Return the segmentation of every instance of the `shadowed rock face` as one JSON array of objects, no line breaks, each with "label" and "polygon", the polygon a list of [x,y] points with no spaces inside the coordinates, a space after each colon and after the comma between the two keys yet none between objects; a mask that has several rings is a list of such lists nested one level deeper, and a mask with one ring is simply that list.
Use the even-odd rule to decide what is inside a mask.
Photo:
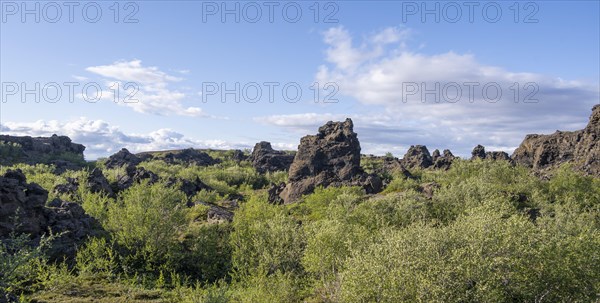
[{"label": "shadowed rock face", "polygon": [[294,155],[279,151],[273,149],[270,143],[265,141],[261,141],[255,145],[252,153],[250,159],[254,168],[260,173],[272,172],[276,171],[285,170],[289,170],[290,167],[294,159]]},{"label": "shadowed rock face", "polygon": [[47,191],[35,183],[27,183],[25,176],[20,170],[13,171],[9,170],[0,179],[0,239],[8,237],[12,233],[29,235],[34,242],[51,230],[55,234],[64,233],[53,242],[54,251],[50,252],[52,257],[60,258],[64,256],[73,257],[76,251],[77,245],[84,241],[87,236],[93,234],[97,224],[94,218],[87,215],[79,204],[66,202],[58,200],[52,203],[57,207],[46,207],[45,205],[48,195]]},{"label": "shadowed rock face", "polygon": [[516,163],[538,170],[543,170],[557,166],[563,163],[571,163],[577,168],[591,175],[600,176],[600,104],[593,107],[591,116],[588,125],[584,129],[571,132],[564,132],[558,131],[553,134],[547,135],[539,135],[533,134],[527,135],[522,143],[513,153],[512,158]]},{"label": "shadowed rock face", "polygon": [[290,168],[288,183],[280,195],[285,203],[294,202],[303,195],[313,192],[316,187],[334,185],[332,186],[353,185],[362,186],[369,192],[377,192],[381,190],[381,180],[377,177],[366,174],[360,166],[360,144],[356,134],[353,130],[353,122],[349,119],[343,122],[329,122],[321,127],[317,135],[309,135],[302,138],[293,162]]}]

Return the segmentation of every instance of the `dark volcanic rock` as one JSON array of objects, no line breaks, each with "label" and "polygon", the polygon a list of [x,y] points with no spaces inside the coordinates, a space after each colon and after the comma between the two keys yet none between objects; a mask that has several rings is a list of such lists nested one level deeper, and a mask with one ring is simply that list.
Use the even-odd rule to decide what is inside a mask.
[{"label": "dark volcanic rock", "polygon": [[270,143],[265,141],[261,141],[255,145],[252,153],[250,159],[254,168],[260,173],[270,172],[284,170],[289,170],[291,165],[294,160],[294,155],[289,154],[282,151],[277,151],[273,149]]},{"label": "dark volcanic rock", "polygon": [[152,184],[156,183],[159,179],[158,175],[157,175],[151,171],[147,170],[142,167],[137,167],[129,166],[126,170],[126,175],[119,177],[116,183],[113,187],[118,192],[125,190],[130,187],[135,183],[139,183],[143,181],[147,180],[148,184]]},{"label": "dark volcanic rock", "polygon": [[244,152],[238,149],[234,150],[231,156],[231,159],[237,162],[243,161],[247,159],[247,157],[244,153]]},{"label": "dark volcanic rock", "polygon": [[142,162],[140,158],[133,154],[129,152],[126,148],[122,148],[120,151],[110,156],[107,160],[105,164],[106,168],[117,168],[125,166],[126,167],[135,166]]},{"label": "dark volcanic rock", "polygon": [[55,258],[61,258],[62,256],[73,257],[77,246],[89,235],[93,234],[93,229],[97,228],[97,222],[91,217],[85,214],[84,210],[77,204],[56,200],[51,204],[59,207],[44,207],[47,199],[48,192],[35,183],[27,183],[25,177],[20,170],[6,172],[4,176],[0,177],[0,239],[8,237],[12,233],[29,235],[33,241],[39,240],[41,236],[50,232],[61,235],[53,243],[53,250],[50,255]]},{"label": "dark volcanic rock", "polygon": [[[111,197],[116,197],[108,181],[102,173],[102,171],[98,168],[94,168],[90,173],[87,179],[87,185],[92,193],[103,193]],[[56,185],[53,190],[55,194],[67,194],[71,195],[76,194],[80,185],[78,180],[69,177],[67,179],[67,183],[63,184]]]},{"label": "dark volcanic rock", "polygon": [[283,200],[279,195],[282,193],[286,186],[286,184],[282,182],[278,185],[274,184],[271,184],[270,188],[268,190],[268,200],[270,203],[277,204],[283,204]]},{"label": "dark volcanic rock", "polygon": [[443,155],[440,155],[440,151],[436,149],[433,154],[432,157],[433,164],[432,167],[436,169],[441,169],[445,170],[449,169],[451,165],[455,158],[455,157],[451,152],[450,150],[446,149],[443,151]]},{"label": "dark volcanic rock", "polygon": [[53,135],[48,137],[13,136],[7,135],[0,135],[0,142],[12,146],[8,156],[0,158],[0,164],[10,165],[16,163],[23,163],[32,164],[43,163],[56,165],[57,169],[55,173],[61,173],[68,169],[75,170],[81,168],[84,161],[84,154],[85,146],[79,144],[73,143],[69,137]]},{"label": "dark volcanic rock", "polygon": [[87,180],[89,188],[90,188],[91,192],[96,193],[104,193],[111,197],[114,197],[114,193],[108,181],[99,168],[94,168],[90,173]]},{"label": "dark volcanic rock", "polygon": [[481,159],[485,159],[486,158],[486,154],[484,146],[480,145],[477,145],[472,151],[471,156],[472,154],[471,160],[477,159],[477,158]]},{"label": "dark volcanic rock", "polygon": [[68,177],[67,179],[66,177],[67,183],[61,184],[56,185],[52,191],[56,194],[62,194],[71,195],[76,194],[79,187],[79,183],[77,179]]},{"label": "dark volcanic rock", "polygon": [[38,185],[34,183],[26,183],[26,179],[23,173],[19,170],[14,171],[8,170],[0,180],[0,238],[8,237],[11,232],[24,233],[30,234],[36,236],[45,232],[48,225],[48,219],[45,215],[44,210],[44,206],[48,196],[48,192]]},{"label": "dark volcanic rock", "polygon": [[538,171],[558,166],[563,163],[573,163],[575,167],[591,175],[600,176],[600,105],[596,105],[593,109],[588,125],[584,129],[571,132],[564,132],[558,131],[553,134],[547,135],[527,135],[522,143],[513,153],[512,158],[517,164],[523,165],[534,169]]},{"label": "dark volcanic rock", "polygon": [[208,206],[209,208],[207,212],[207,223],[211,223],[232,222],[233,220],[234,213],[222,207],[212,204],[198,201],[193,204]]},{"label": "dark volcanic rock", "polygon": [[169,164],[183,164],[187,165],[191,164],[199,166],[210,166],[221,162],[217,159],[213,158],[205,152],[200,151],[192,148],[188,148],[175,152],[169,152],[164,155],[161,159]]},{"label": "dark volcanic rock", "polygon": [[426,146],[420,145],[412,145],[409,149],[401,161],[402,165],[407,168],[411,169],[418,168],[427,168],[434,164],[431,156]]},{"label": "dark volcanic rock", "polygon": [[319,128],[318,135],[309,135],[302,138],[293,162],[290,168],[288,183],[279,196],[287,203],[292,203],[303,195],[313,192],[316,187],[322,186],[361,185],[370,193],[381,191],[381,181],[375,176],[370,176],[365,173],[360,166],[360,144],[356,134],[353,130],[353,123],[349,118],[344,122],[330,122]]},{"label": "dark volcanic rock", "polygon": [[511,158],[510,157],[506,152],[502,151],[498,151],[486,152],[484,147],[481,145],[477,145],[473,150],[471,160],[479,159],[500,160],[504,160],[512,162]]}]

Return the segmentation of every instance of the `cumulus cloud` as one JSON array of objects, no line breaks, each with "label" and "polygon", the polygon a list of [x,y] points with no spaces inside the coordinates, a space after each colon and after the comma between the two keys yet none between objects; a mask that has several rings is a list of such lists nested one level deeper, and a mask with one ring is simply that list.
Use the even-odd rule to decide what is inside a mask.
[{"label": "cumulus cloud", "polygon": [[86,146],[85,154],[87,160],[107,156],[124,147],[134,152],[189,148],[208,148],[219,149],[248,148],[252,145],[245,143],[234,143],[223,140],[199,140],[187,137],[182,134],[170,129],[163,128],[145,134],[127,133],[103,120],[92,120],[82,117],[77,119],[64,122],[53,120],[40,120],[33,122],[7,122],[0,124],[0,129],[3,133],[20,136],[49,136],[53,134],[69,136],[75,142]]},{"label": "cumulus cloud", "polygon": [[[158,67],[145,67],[140,60],[133,60],[131,61],[119,61],[108,65],[94,66],[86,68],[87,71],[98,75],[104,77],[107,90],[102,92],[103,99],[115,101],[119,104],[130,107],[137,112],[150,114],[161,115],[202,116],[208,116],[198,107],[184,107],[182,102],[186,98],[186,94],[177,90],[170,88],[170,84],[184,79],[173,76],[161,71]],[[115,91],[119,91],[119,95],[115,96]]]},{"label": "cumulus cloud", "polygon": [[[318,67],[315,79],[319,83],[336,82],[339,88],[339,94],[354,99],[381,114],[354,115],[356,129],[363,129],[363,134],[358,133],[362,140],[374,144],[385,144],[391,148],[421,144],[454,148],[459,154],[467,155],[475,144],[482,144],[491,149],[503,149],[511,152],[528,133],[549,133],[557,129],[570,130],[585,127],[592,106],[598,102],[599,90],[597,85],[574,80],[567,80],[533,72],[511,71],[501,67],[480,63],[474,53],[462,54],[450,51],[434,54],[427,54],[407,48],[406,43],[410,33],[408,29],[391,27],[364,37],[360,43],[355,42],[350,32],[341,25],[323,32],[323,41],[327,45],[324,64]],[[260,118],[261,122],[286,127],[302,127],[316,119],[319,125],[333,118],[341,120],[339,115],[326,114],[308,114],[264,117]]]}]

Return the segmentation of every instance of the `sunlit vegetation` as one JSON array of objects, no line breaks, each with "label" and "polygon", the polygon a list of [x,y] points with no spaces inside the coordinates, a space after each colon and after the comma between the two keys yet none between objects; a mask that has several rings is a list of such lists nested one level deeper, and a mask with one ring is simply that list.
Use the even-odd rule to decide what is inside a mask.
[{"label": "sunlit vegetation", "polygon": [[[260,175],[246,161],[236,162],[224,157],[221,163],[209,167],[168,165],[161,161],[148,161],[139,165],[161,176],[161,182],[137,184],[112,198],[88,190],[84,181],[75,195],[60,198],[81,204],[86,211],[98,220],[104,231],[81,246],[74,260],[50,262],[44,253],[51,240],[31,247],[26,238],[17,235],[0,245],[0,286],[5,296],[21,302],[597,302],[600,292],[600,179],[582,175],[566,165],[554,172],[549,180],[541,180],[524,168],[514,166],[505,161],[455,161],[449,171],[413,171],[414,178],[390,174],[391,179],[383,194],[367,195],[360,187],[320,188],[292,205],[275,205],[267,203],[268,184],[286,181],[286,171]],[[27,176],[29,182],[36,182],[48,190],[70,178],[85,179],[89,170],[69,171],[57,176],[48,165],[17,165]],[[243,196],[232,222],[208,222],[206,218],[210,203],[218,205],[234,195]],[[184,194],[164,181],[170,177],[201,180],[215,190],[201,190],[190,200],[205,202],[190,207]],[[113,183],[123,171],[104,169],[104,175]],[[432,196],[423,195],[423,184],[435,183]],[[377,162],[363,164],[370,169],[377,169]],[[10,168],[1,167],[0,174]]]}]

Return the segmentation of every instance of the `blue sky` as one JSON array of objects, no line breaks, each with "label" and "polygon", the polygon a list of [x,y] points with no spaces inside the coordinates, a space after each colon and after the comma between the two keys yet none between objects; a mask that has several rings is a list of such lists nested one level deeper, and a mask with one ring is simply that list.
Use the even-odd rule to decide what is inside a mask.
[{"label": "blue sky", "polygon": [[[473,9],[472,23],[470,19],[469,2],[373,1],[316,2],[242,2],[160,1],[120,2],[117,23],[113,1],[74,5],[72,23],[65,2],[3,1],[0,21],[2,101],[0,111],[0,131],[7,134],[41,136],[61,133],[86,146],[87,159],[110,155],[122,147],[137,151],[187,147],[246,148],[261,140],[271,141],[277,149],[295,149],[302,135],[313,134],[324,122],[352,117],[364,153],[403,155],[411,144],[426,144],[431,150],[448,148],[464,157],[479,143],[491,150],[513,151],[526,134],[580,129],[586,125],[592,105],[598,103],[600,76],[600,12],[599,1],[479,2]],[[240,85],[239,104],[231,95],[209,94],[213,82],[234,89],[236,81]],[[83,100],[81,87],[97,83],[103,91],[100,101],[90,102]],[[124,103],[126,82],[138,88],[132,98],[138,103]],[[282,88],[288,84],[287,98],[294,99],[297,87],[303,94],[295,103],[284,100]],[[38,83],[41,90],[23,97],[21,91]],[[254,99],[257,84],[263,95],[252,103],[242,99]],[[63,96],[52,101],[56,89],[51,83],[57,83]],[[237,10],[222,20],[222,7]],[[71,103],[66,82],[76,85]],[[267,82],[272,84],[274,98],[269,103]],[[118,103],[113,102],[116,84],[121,88]],[[315,102],[314,82],[319,83],[319,102]],[[258,7],[262,14],[254,24],[245,20],[254,18]],[[331,92],[336,103],[322,102]],[[421,91],[437,89],[437,93],[421,95]],[[23,9],[35,10],[39,11],[22,16]],[[102,13],[93,24],[96,8]],[[273,23],[269,19],[269,7],[273,8]],[[293,24],[297,8],[302,13]],[[423,8],[435,11],[423,16]],[[516,86],[520,95],[515,103]],[[472,87],[473,100],[467,96]]]}]

